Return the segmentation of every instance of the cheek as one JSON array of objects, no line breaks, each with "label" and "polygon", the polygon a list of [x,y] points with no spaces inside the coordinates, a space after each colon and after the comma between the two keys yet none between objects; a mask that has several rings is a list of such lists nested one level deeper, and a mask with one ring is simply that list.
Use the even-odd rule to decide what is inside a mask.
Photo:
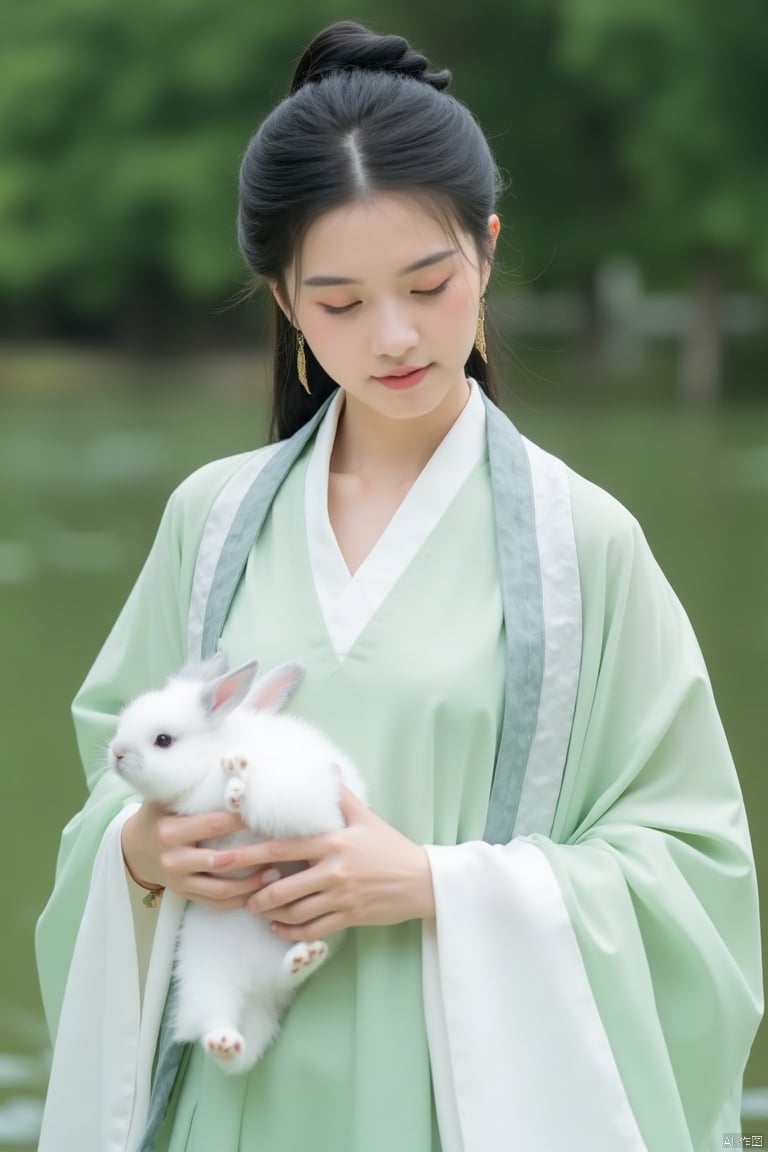
[{"label": "cheek", "polygon": [[345,322],[345,317],[331,316],[324,312],[317,311],[303,318],[302,331],[314,355],[325,368],[339,359],[340,350],[350,348],[350,343],[355,337],[355,325]]},{"label": "cheek", "polygon": [[479,293],[473,285],[462,278],[456,285],[454,290],[445,294],[444,305],[440,312],[439,321],[458,343],[464,343],[469,339],[473,339],[476,331],[479,309]]},{"label": "cheek", "polygon": [[331,349],[344,334],[344,328],[341,323],[342,317],[334,316],[318,311],[304,318],[304,322],[301,326],[307,340],[315,351]]},{"label": "cheek", "polygon": [[357,346],[362,338],[362,329],[353,317],[333,316],[319,312],[303,318],[302,330],[314,356],[329,375],[336,380],[343,379],[345,371],[355,359]]}]

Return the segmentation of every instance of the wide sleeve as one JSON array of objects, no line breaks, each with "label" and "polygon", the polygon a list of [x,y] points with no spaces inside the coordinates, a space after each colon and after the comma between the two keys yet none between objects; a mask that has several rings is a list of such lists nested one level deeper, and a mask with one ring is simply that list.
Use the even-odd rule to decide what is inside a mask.
[{"label": "wide sleeve", "polygon": [[171,892],[166,893],[158,910],[148,910],[134,900],[123,862],[120,839],[122,826],[138,798],[107,769],[105,755],[120,708],[138,693],[160,685],[185,662],[187,612],[202,524],[218,485],[217,468],[211,464],[187,480],[169,499],[147,560],[124,607],[75,700],[72,713],[90,794],[85,805],[63,831],[53,891],[37,925],[35,943],[42,1000],[54,1047],[39,1147],[41,1152],[55,1152],[64,1147],[86,1152],[121,1152],[136,1145],[135,1129],[146,1109],[155,1044],[170,976],[176,931],[184,903]]},{"label": "wide sleeve", "polygon": [[582,591],[584,631],[579,687],[569,752],[551,836],[519,836],[506,846],[474,842],[452,847],[429,847],[437,910],[435,925],[425,928],[425,1002],[445,1152],[481,1152],[505,1134],[516,1148],[548,1143],[576,1152],[707,1151],[722,1147],[723,1132],[738,1132],[742,1075],[762,1010],[761,955],[755,872],[742,796],[700,651],[687,617],[659,569],[635,520],[606,495],[574,477],[573,503]]},{"label": "wide sleeve", "polygon": [[123,609],[74,702],[73,711],[76,732],[90,794],[82,809],[63,830],[53,891],[37,925],[35,944],[42,997],[50,1034],[55,1037],[73,950],[86,903],[94,863],[106,830],[125,804],[136,798],[126,784],[107,771],[106,752],[120,708],[137,693],[159,684],[184,661],[184,591],[182,584],[183,511],[175,494],[168,502],[147,560]]}]

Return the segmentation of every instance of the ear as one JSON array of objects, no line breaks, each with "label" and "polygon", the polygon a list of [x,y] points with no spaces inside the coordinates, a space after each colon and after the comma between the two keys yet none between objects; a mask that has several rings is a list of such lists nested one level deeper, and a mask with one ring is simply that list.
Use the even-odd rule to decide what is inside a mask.
[{"label": "ear", "polygon": [[211,717],[220,717],[226,715],[239,705],[246,697],[258,672],[258,661],[252,660],[234,671],[219,677],[203,687],[200,698],[206,714]]},{"label": "ear", "polygon": [[248,706],[256,711],[276,712],[281,709],[301,682],[305,671],[303,665],[293,662],[278,667],[260,679],[248,697]]},{"label": "ear", "polygon": [[292,311],[284,299],[277,281],[268,279],[267,283],[270,291],[277,305],[284,314],[287,320],[293,324]]},{"label": "ear", "polygon": [[500,232],[501,226],[498,215],[492,214],[488,220],[488,249],[491,255],[491,259],[484,261],[484,265],[482,273],[481,294],[485,294],[491,273],[492,259]]}]

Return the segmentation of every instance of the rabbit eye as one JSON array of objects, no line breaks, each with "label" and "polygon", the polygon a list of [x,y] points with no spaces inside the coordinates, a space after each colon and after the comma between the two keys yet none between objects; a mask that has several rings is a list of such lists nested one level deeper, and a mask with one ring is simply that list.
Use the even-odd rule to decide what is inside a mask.
[{"label": "rabbit eye", "polygon": [[155,746],[162,748],[166,748],[172,745],[173,741],[173,737],[170,734],[162,733],[157,735],[154,742]]}]

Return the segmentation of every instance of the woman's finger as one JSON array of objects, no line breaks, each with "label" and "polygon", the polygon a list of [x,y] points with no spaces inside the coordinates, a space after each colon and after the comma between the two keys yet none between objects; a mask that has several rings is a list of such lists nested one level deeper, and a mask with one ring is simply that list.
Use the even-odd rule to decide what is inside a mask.
[{"label": "woman's finger", "polygon": [[[324,892],[318,892],[290,903],[281,904],[270,911],[262,914],[279,923],[289,925],[305,925],[319,918],[335,911],[330,895]],[[247,905],[248,909],[258,911],[255,901],[259,894],[248,898]]]},{"label": "woman's finger", "polygon": [[188,875],[201,874],[220,874],[226,879],[237,879],[229,874],[231,861],[229,851],[214,852],[209,849],[186,845],[162,850],[160,857],[161,866],[169,877],[181,878]]},{"label": "woman's finger", "polygon": [[287,942],[295,942],[320,939],[345,929],[348,925],[346,919],[339,912],[333,912],[306,923],[297,925],[285,924],[278,921],[272,921],[271,928],[275,935]]},{"label": "woman's finger", "polygon": [[245,868],[264,868],[281,863],[295,863],[304,864],[316,862],[336,849],[336,833],[322,835],[271,840],[225,850],[231,861],[224,865],[218,855],[212,867],[214,871],[231,870],[239,870]]},{"label": "woman's finger", "polygon": [[254,888],[254,894],[249,904],[250,909],[264,915],[306,899],[319,891],[319,878],[315,869],[308,869],[280,878],[279,871],[273,879],[269,879],[272,869],[262,869],[259,875],[259,881]]},{"label": "woman's finger", "polygon": [[221,811],[182,816],[169,814],[159,814],[157,821],[157,838],[162,847],[166,849],[195,844],[242,829],[244,823],[237,814]]},{"label": "woman's finger", "polygon": [[340,809],[347,825],[356,821],[365,819],[366,815],[372,815],[370,807],[366,804],[353,792],[346,785],[342,785],[340,796]]},{"label": "woman's finger", "polygon": [[238,901],[240,905],[244,904],[247,897],[252,894],[254,889],[252,877],[226,879],[202,873],[189,875],[186,883],[178,888],[179,894],[193,900],[207,900],[219,905],[228,901]]}]

